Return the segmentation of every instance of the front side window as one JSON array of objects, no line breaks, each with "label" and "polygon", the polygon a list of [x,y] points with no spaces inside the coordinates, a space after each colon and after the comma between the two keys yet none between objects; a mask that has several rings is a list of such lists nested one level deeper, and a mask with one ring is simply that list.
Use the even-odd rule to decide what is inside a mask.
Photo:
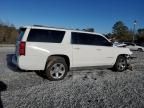
[{"label": "front side window", "polygon": [[71,41],[72,44],[77,44],[86,45],[90,45],[105,46],[111,46],[110,42],[107,41],[109,40],[107,40],[103,37],[99,35],[92,34],[82,33],[73,32],[72,34]]},{"label": "front side window", "polygon": [[95,43],[96,41],[96,45],[103,46],[112,46],[112,45],[108,40],[103,37],[99,35],[96,35],[95,39],[96,37]]},{"label": "front side window", "polygon": [[35,29],[31,29],[29,34],[28,37],[27,41],[34,42],[48,42],[57,43],[61,43],[63,39],[65,32],[66,31],[59,31],[53,30],[49,30]]}]

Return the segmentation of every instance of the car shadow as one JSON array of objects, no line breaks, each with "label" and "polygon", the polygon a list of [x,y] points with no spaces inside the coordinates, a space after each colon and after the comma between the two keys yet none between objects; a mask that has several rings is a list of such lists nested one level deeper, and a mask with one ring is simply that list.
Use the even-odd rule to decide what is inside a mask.
[{"label": "car shadow", "polygon": [[37,75],[42,78],[44,79],[48,79],[45,72],[43,71],[35,71],[36,75]]},{"label": "car shadow", "polygon": [[14,72],[22,73],[23,72],[35,72],[33,71],[29,71],[23,70],[19,68],[14,64],[12,62],[12,57],[15,55],[13,54],[7,54],[6,57],[7,55],[6,59],[7,63],[7,67]]},{"label": "car shadow", "polygon": [[12,57],[15,55],[13,54],[8,54],[6,55],[7,67],[14,72],[22,72],[22,70],[20,70],[17,66],[12,63]]},{"label": "car shadow", "polygon": [[1,98],[1,93],[2,91],[6,91],[7,87],[7,85],[1,81],[0,82],[0,108],[3,108],[3,104]]}]

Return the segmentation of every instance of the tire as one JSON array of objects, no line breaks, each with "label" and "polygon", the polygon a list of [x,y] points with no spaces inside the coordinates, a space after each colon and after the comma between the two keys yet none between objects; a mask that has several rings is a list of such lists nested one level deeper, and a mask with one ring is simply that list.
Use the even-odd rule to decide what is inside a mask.
[{"label": "tire", "polygon": [[68,71],[68,67],[64,59],[64,58],[56,56],[51,57],[48,61],[47,66],[46,64],[46,69],[45,70],[47,78],[52,81],[56,81],[64,79],[64,78],[66,75]]},{"label": "tire", "polygon": [[127,69],[127,65],[128,66],[126,57],[122,56],[118,56],[118,57],[115,64],[113,68],[114,68],[115,71],[121,72]]},{"label": "tire", "polygon": [[144,51],[140,48],[138,48],[138,51],[140,52]]}]

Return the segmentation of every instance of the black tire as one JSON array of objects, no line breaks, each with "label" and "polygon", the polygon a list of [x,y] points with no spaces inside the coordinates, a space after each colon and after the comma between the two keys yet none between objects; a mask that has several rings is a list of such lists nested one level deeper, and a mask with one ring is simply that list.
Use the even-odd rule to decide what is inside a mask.
[{"label": "black tire", "polygon": [[45,71],[47,78],[52,81],[56,81],[64,79],[64,78],[66,75],[68,71],[68,67],[66,63],[64,58],[58,56],[54,56],[50,58],[47,63]]},{"label": "black tire", "polygon": [[143,51],[142,48],[138,48],[138,51],[141,52]]},{"label": "black tire", "polygon": [[115,64],[113,68],[115,72],[116,71],[121,72],[127,69],[127,65],[128,66],[126,57],[122,56],[118,56],[118,57]]}]

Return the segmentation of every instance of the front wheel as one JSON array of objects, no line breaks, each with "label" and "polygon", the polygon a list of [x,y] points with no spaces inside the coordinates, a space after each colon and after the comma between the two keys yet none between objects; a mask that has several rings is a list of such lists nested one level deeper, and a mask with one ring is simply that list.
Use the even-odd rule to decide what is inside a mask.
[{"label": "front wheel", "polygon": [[114,70],[120,72],[121,72],[127,69],[127,61],[126,57],[122,56],[118,56],[118,57],[114,66]]},{"label": "front wheel", "polygon": [[49,80],[51,80],[55,81],[63,79],[66,75],[68,70],[67,64],[66,63],[64,59],[64,58],[56,56],[52,57],[51,59],[48,63],[46,67],[46,70],[45,71],[47,76]]}]

